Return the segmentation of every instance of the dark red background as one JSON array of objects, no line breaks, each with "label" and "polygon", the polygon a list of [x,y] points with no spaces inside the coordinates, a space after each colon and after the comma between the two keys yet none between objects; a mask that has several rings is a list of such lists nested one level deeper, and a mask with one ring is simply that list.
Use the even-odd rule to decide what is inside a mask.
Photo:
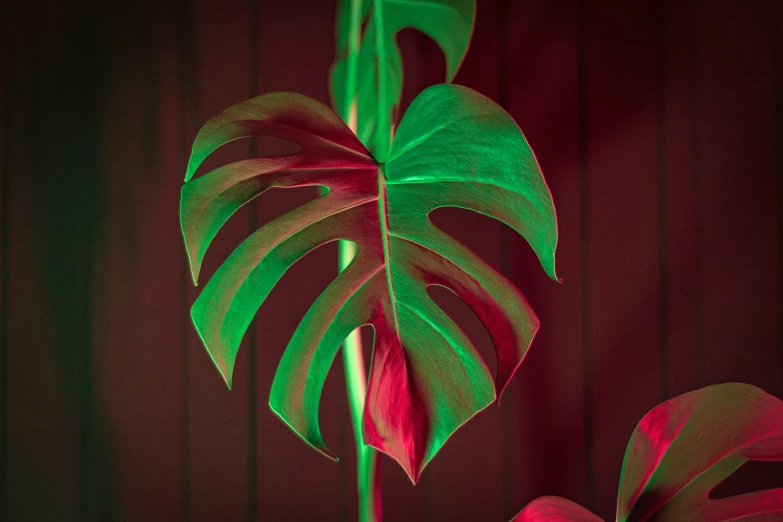
[{"label": "dark red background", "polygon": [[[2,5],[2,104],[0,254],[0,520],[354,520],[356,515],[353,445],[339,357],[326,384],[322,406],[325,435],[342,460],[336,465],[307,447],[268,411],[267,398],[276,364],[301,315],[334,275],[336,248],[329,244],[293,267],[263,307],[237,361],[234,391],[228,392],[193,331],[187,312],[197,293],[189,283],[177,216],[179,191],[191,142],[201,124],[225,107],[260,93],[288,89],[328,102],[327,75],[333,56],[333,2],[316,0],[210,0],[41,3],[7,0]],[[524,240],[490,220],[465,211],[440,211],[434,219],[505,272],[521,287],[542,319],[541,331],[500,407],[491,407],[454,435],[414,488],[391,459],[382,458],[386,520],[506,520],[539,494],[562,494],[611,519],[625,445],[639,418],[660,401],[710,383],[743,380],[783,398],[783,365],[781,308],[783,141],[781,59],[783,12],[780,1],[650,1],[480,0],[473,46],[456,80],[497,100],[516,118],[535,150],[552,191],[560,219],[559,285],[547,279]],[[208,275],[251,228],[315,195],[307,190],[270,193],[232,220],[207,258]],[[405,64],[405,102],[445,73],[441,54],[431,41],[411,31],[401,35]],[[764,465],[742,469],[725,491],[783,485],[783,466]],[[488,337],[467,307],[437,294],[493,363]],[[249,143],[238,143],[221,152],[216,162],[249,155]]]}]

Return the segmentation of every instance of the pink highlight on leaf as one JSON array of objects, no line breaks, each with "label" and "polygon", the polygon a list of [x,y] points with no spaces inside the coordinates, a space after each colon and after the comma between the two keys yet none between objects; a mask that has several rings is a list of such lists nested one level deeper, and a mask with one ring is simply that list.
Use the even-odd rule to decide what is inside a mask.
[{"label": "pink highlight on leaf", "polygon": [[[637,430],[649,444],[643,445],[629,445],[624,460],[624,467],[628,466],[630,470],[624,481],[621,481],[619,496],[623,497],[627,495],[631,502],[635,501],[650,482],[654,473],[672,442],[675,440],[681,429],[690,417],[690,410],[684,400],[682,404],[674,404],[670,402],[663,403],[652,410],[640,421]],[[633,491],[625,494],[626,488],[632,487]]]}]

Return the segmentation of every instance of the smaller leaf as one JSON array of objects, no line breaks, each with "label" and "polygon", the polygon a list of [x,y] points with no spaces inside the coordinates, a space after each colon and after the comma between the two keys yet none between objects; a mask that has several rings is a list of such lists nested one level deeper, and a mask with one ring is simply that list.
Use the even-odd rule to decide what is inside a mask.
[{"label": "smaller leaf", "polygon": [[651,516],[661,520],[729,520],[756,515],[776,513],[783,519],[783,488],[715,500],[708,499],[709,492],[748,460],[783,460],[783,402],[757,388],[746,384],[729,383],[709,387],[688,393],[659,405],[645,416],[634,431],[625,454],[619,492],[617,521],[648,520]]},{"label": "smaller leaf", "polygon": [[[663,521],[762,521],[783,520],[783,488],[755,492],[722,499],[709,499],[710,492],[748,460],[783,460],[783,402],[757,388],[745,384],[729,383],[711,386],[679,396],[661,404],[645,415],[636,428],[629,442],[624,459],[619,489],[616,520],[620,522]],[[600,519],[572,502],[556,497],[543,497],[531,502],[512,522],[559,521],[592,522]]]},{"label": "smaller leaf", "polygon": [[602,522],[598,516],[575,503],[569,500],[555,496],[545,496],[537,499],[528,504],[511,522]]}]

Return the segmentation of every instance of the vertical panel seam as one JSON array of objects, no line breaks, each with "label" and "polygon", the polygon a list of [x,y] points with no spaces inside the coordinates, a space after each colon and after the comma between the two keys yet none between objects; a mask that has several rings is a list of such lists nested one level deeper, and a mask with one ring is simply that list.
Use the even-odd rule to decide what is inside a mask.
[{"label": "vertical panel seam", "polygon": [[[772,33],[773,42],[772,53],[774,106],[776,164],[777,198],[778,237],[779,314],[780,341],[783,346],[783,91],[783,52],[781,38],[781,27],[783,23],[781,4],[780,0],[773,0]],[[781,386],[783,386],[783,367],[781,367]]]},{"label": "vertical panel seam", "polygon": [[8,326],[9,302],[10,292],[9,287],[10,277],[9,256],[10,210],[10,171],[10,61],[11,53],[10,48],[11,38],[10,9],[11,0],[6,0],[3,12],[3,75],[2,79],[3,89],[3,122],[2,137],[0,174],[2,179],[0,190],[0,204],[2,215],[0,219],[0,280],[0,349],[0,519],[7,520],[7,511],[8,429],[8,345],[9,339]]},{"label": "vertical panel seam", "polygon": [[[190,326],[189,307],[189,295],[190,275],[186,265],[182,262],[180,274],[180,297],[181,319],[180,346],[180,410],[181,432],[180,449],[182,458],[181,479],[183,491],[183,516],[186,521],[191,519],[190,464],[190,422],[189,357],[189,330]],[[190,142],[188,137],[189,123],[195,119],[198,105],[195,82],[196,76],[192,48],[195,45],[192,14],[188,0],[179,0],[177,10],[178,40],[179,89],[180,103],[180,159],[188,160]]]},{"label": "vertical panel seam", "polygon": [[[258,519],[258,472],[257,465],[258,455],[257,398],[258,388],[257,383],[258,325],[256,316],[248,333],[248,421],[247,442],[248,446],[247,467],[247,516],[248,522],[253,522]],[[259,56],[259,0],[250,0],[249,26],[250,54],[250,69],[249,88],[251,97],[257,96],[259,88],[258,82]],[[257,198],[250,203],[250,214],[248,222],[249,231],[251,235],[259,226],[258,212],[259,208]],[[252,139],[250,143],[250,156],[255,158],[258,154],[257,139]]]},{"label": "vertical panel seam", "polygon": [[700,43],[701,31],[699,16],[700,10],[700,0],[694,0],[693,7],[691,30],[693,37],[692,87],[692,118],[693,122],[692,141],[693,181],[694,203],[693,211],[694,227],[696,302],[696,317],[698,374],[698,380],[700,387],[707,384],[706,335],[705,285],[704,278],[704,235],[702,202],[703,192],[703,187],[701,157],[701,111],[700,94],[701,72],[700,53],[701,47]]},{"label": "vertical panel seam", "polygon": [[[503,513],[506,518],[513,516],[514,508],[514,482],[515,478],[514,469],[515,460],[513,438],[514,407],[516,403],[509,394],[509,401],[501,406],[502,422],[502,452],[501,485],[503,497]],[[496,66],[497,100],[499,105],[508,111],[508,68],[507,41],[508,36],[506,27],[507,9],[507,0],[498,0],[497,11],[497,47]],[[506,277],[510,277],[509,248],[509,232],[506,226],[500,226],[500,265],[501,271]]]},{"label": "vertical panel seam", "polygon": [[577,26],[577,94],[579,169],[578,182],[579,190],[580,246],[581,264],[580,268],[581,288],[581,323],[582,329],[584,430],[583,437],[585,456],[585,502],[587,509],[595,510],[594,457],[594,443],[593,422],[594,410],[593,362],[591,300],[591,269],[589,217],[588,111],[587,74],[587,0],[580,0],[578,7]]},{"label": "vertical panel seam", "polygon": [[666,41],[665,0],[657,0],[655,4],[655,47],[657,134],[657,181],[659,268],[659,321],[660,349],[659,353],[661,401],[669,399],[670,389],[669,373],[670,369],[669,292],[668,268],[667,201],[666,139],[667,133],[666,116]]},{"label": "vertical panel seam", "polygon": [[[78,486],[79,497],[78,504],[82,520],[89,520],[99,516],[100,510],[94,492],[96,475],[94,462],[96,458],[95,416],[95,386],[92,373],[93,353],[95,349],[94,336],[95,323],[93,312],[95,286],[93,267],[96,261],[97,244],[93,229],[91,234],[81,238],[84,242],[84,249],[80,256],[80,261],[84,264],[77,269],[84,285],[83,307],[84,319],[84,332],[87,336],[84,351],[80,355],[81,361],[79,370],[82,374],[82,389],[77,391],[79,407],[78,435],[79,439]],[[96,0],[88,0],[85,13],[87,48],[94,47],[90,59],[94,61],[92,72],[98,82],[103,83],[101,56],[98,50],[101,46]],[[105,140],[101,139],[101,89],[104,85],[92,86],[90,105],[91,128],[99,142],[95,150],[96,155],[102,154]],[[84,223],[85,215],[80,215],[79,230],[89,230],[88,223]],[[96,175],[101,167],[95,163]],[[97,157],[93,159],[100,161]]]}]

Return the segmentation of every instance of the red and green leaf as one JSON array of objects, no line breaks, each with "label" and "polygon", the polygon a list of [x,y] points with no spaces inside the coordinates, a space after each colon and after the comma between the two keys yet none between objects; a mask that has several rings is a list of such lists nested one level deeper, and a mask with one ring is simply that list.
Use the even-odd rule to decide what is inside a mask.
[{"label": "red and green leaf", "polygon": [[654,516],[663,520],[733,520],[759,515],[776,513],[783,518],[783,489],[768,490],[722,499],[708,499],[711,490],[749,460],[783,460],[783,402],[753,386],[733,383],[713,386],[685,394],[658,406],[645,416],[634,431],[625,454],[618,497],[617,519],[621,521],[646,520]]},{"label": "red and green leaf", "polygon": [[[494,102],[465,87],[438,85],[421,92],[401,122],[386,163],[377,163],[336,114],[316,101],[294,94],[268,94],[237,105],[209,121],[198,134],[182,191],[181,222],[195,280],[209,242],[234,211],[269,188],[317,185],[328,188],[327,193],[261,227],[238,247],[211,278],[192,309],[194,323],[214,361],[229,386],[239,343],[254,314],[291,264],[322,244],[337,240],[351,241],[358,247],[356,256],[314,303],[295,332],[280,362],[269,399],[272,409],[309,444],[331,456],[319,430],[318,409],[323,384],[339,346],[351,331],[365,324],[374,327],[375,339],[363,423],[364,441],[398,460],[414,482],[451,433],[500,395],[528,349],[538,327],[538,319],[519,291],[475,254],[432,224],[427,215],[436,208],[452,206],[473,210],[504,222],[527,239],[549,275],[555,278],[556,219],[552,199],[531,149],[514,121]],[[469,305],[486,326],[495,346],[499,366],[494,378],[465,333],[429,298],[426,288],[433,285],[449,288]],[[301,150],[291,155],[240,161],[191,179],[205,157],[221,145],[237,138],[267,135],[296,142]]]},{"label": "red and green leaf", "polygon": [[[634,431],[625,454],[619,490],[616,521],[621,522],[656,520],[702,520],[714,522],[736,520],[783,520],[783,488],[760,491],[719,499],[709,499],[710,491],[749,460],[783,460],[783,402],[755,387],[743,384],[730,383],[712,386],[682,395],[657,406],[644,417]],[[539,499],[522,511],[529,516],[518,520],[561,520],[543,517],[535,518],[529,514],[537,512],[532,507]]]},{"label": "red and green leaf", "polygon": [[[392,122],[401,98],[403,81],[402,55],[396,41],[397,33],[406,28],[413,28],[431,37],[443,52],[446,62],[446,82],[452,82],[467,52],[473,31],[476,7],[475,0],[382,0],[378,3],[383,12],[379,17],[374,7],[374,0],[358,0],[362,2],[361,25],[364,29],[361,34],[358,61],[357,109],[358,135],[363,143],[371,145],[377,122],[379,98],[378,93],[378,67],[385,67],[386,99],[381,110],[389,114]],[[348,114],[345,97],[346,57],[348,50],[350,7],[350,0],[341,0],[338,6],[336,34],[337,38],[337,60],[332,68],[330,85],[334,104],[340,114]],[[383,23],[382,41],[378,42],[376,36],[376,26],[380,17]],[[378,45],[383,46],[383,52],[379,53]]]}]

